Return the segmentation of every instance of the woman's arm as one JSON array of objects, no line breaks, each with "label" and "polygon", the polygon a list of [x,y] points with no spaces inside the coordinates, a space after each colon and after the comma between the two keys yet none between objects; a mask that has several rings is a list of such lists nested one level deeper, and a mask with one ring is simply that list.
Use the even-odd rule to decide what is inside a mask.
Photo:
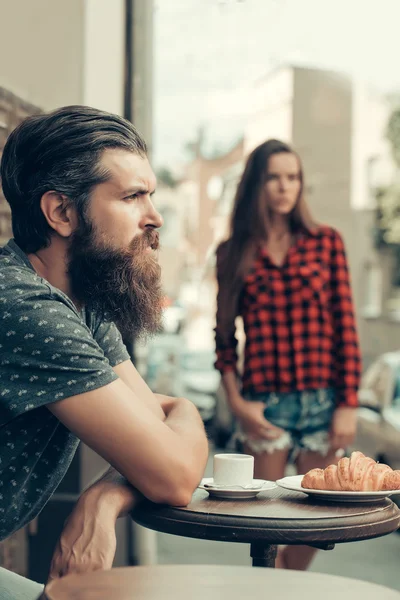
[{"label": "woman's arm", "polygon": [[238,416],[243,407],[246,402],[241,395],[240,387],[237,375],[235,371],[231,370],[232,371],[225,371],[222,375],[222,382],[224,389],[226,393],[228,403],[231,410],[234,415]]},{"label": "woman's arm", "polygon": [[224,308],[222,304],[223,290],[221,251],[218,247],[217,254],[216,276],[218,285],[217,298],[216,322],[215,333],[216,351],[217,359],[214,367],[222,373],[232,371],[237,375],[237,364],[238,358],[235,319],[238,311],[232,312],[232,317],[229,323],[227,323]]},{"label": "woman's arm", "polygon": [[354,311],[349,272],[344,244],[340,234],[334,231],[332,250],[331,279],[331,303],[333,319],[334,338],[335,386],[337,397],[337,408],[334,413],[331,425],[331,444],[334,449],[345,448],[353,442],[356,433],[357,423],[358,390],[361,376],[361,358]]},{"label": "woman's arm", "polygon": [[217,359],[215,366],[221,373],[223,386],[226,392],[228,404],[232,412],[240,422],[242,427],[250,438],[276,439],[283,432],[264,418],[265,405],[261,402],[249,402],[242,398],[237,363],[238,359],[235,321],[236,313],[232,313],[232,322],[227,325],[225,320],[224,326],[230,331],[228,336],[221,330],[221,315],[223,311],[221,304],[221,291],[222,281],[221,272],[220,247],[217,252],[217,276],[218,284],[216,330],[216,347]]},{"label": "woman's arm", "polygon": [[335,386],[338,396],[338,406],[355,407],[359,404],[357,396],[361,374],[361,358],[354,311],[349,272],[344,244],[340,234],[334,230],[332,243],[331,266],[331,305],[333,321],[335,354],[334,358],[335,364]]}]

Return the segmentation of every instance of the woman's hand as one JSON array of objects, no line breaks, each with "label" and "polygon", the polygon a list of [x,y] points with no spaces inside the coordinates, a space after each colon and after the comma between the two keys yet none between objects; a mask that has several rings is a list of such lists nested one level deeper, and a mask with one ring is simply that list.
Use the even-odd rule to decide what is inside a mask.
[{"label": "woman's hand", "polygon": [[262,439],[273,440],[279,438],[284,432],[284,430],[274,425],[264,417],[265,404],[262,402],[247,401],[243,399],[234,412],[241,425],[244,432],[248,435],[249,439]]},{"label": "woman's hand", "polygon": [[330,433],[331,447],[336,450],[340,449],[344,449],[352,444],[355,438],[357,427],[357,409],[352,407],[343,406],[336,409],[334,412],[332,420]]}]

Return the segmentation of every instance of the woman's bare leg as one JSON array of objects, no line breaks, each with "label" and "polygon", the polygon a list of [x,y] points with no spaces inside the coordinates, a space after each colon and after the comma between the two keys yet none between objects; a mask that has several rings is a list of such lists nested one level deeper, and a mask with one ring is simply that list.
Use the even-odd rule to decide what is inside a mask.
[{"label": "woman's bare leg", "polygon": [[289,454],[289,449],[277,450],[271,453],[265,452],[259,453],[255,453],[244,443],[244,453],[254,455],[254,478],[272,481],[276,481],[284,476]]},{"label": "woman's bare leg", "polygon": [[[284,568],[299,570],[306,570],[309,566],[317,551],[317,549],[307,546],[287,546],[283,551],[280,558]],[[300,452],[296,463],[298,474],[304,474],[308,471],[314,468],[324,468],[331,464],[337,464],[338,460],[334,451],[330,451],[326,457],[316,452],[304,452]]]},{"label": "woman's bare leg", "polygon": [[[265,452],[259,453],[254,453],[245,443],[243,449],[246,454],[250,454],[254,456],[254,474],[255,478],[273,481],[284,477],[290,449],[277,450],[272,453]],[[286,568],[283,562],[282,553],[283,549],[279,548],[275,563],[275,568]]]},{"label": "woman's bare leg", "polygon": [[332,464],[337,464],[340,457],[336,457],[336,450],[330,450],[326,456],[324,456],[317,452],[305,451],[301,451],[298,456],[296,463],[297,470],[299,474],[304,474],[308,471],[315,468],[325,468]]}]

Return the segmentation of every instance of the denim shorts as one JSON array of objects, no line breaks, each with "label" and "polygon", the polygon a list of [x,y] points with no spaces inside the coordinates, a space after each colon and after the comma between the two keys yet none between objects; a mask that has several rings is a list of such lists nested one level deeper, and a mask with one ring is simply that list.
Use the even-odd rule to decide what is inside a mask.
[{"label": "denim shorts", "polygon": [[329,448],[329,431],[334,411],[336,406],[334,389],[323,389],[285,393],[267,393],[244,396],[247,401],[260,401],[265,404],[264,417],[274,425],[283,429],[284,433],[278,438],[273,440],[258,439],[248,439],[245,432],[239,426],[235,436],[239,440],[246,443],[253,452],[258,453],[266,451],[271,453],[280,449],[291,448],[291,458],[295,458],[299,451],[303,450],[317,452],[323,455],[327,455]]}]

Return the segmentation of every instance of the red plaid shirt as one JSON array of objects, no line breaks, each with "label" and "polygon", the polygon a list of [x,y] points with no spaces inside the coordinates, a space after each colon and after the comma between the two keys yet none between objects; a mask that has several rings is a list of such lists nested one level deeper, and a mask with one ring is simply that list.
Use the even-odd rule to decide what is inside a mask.
[{"label": "red plaid shirt", "polygon": [[[242,393],[288,392],[318,389],[332,387],[336,389],[338,405],[356,406],[358,389],[361,372],[361,363],[346,256],[342,239],[338,232],[329,227],[322,226],[313,233],[304,233],[290,250],[282,267],[274,265],[265,249],[260,249],[253,269],[245,280],[239,302],[238,313],[243,319],[246,338],[242,384]],[[237,343],[234,324],[229,342],[225,343],[221,337],[217,318],[216,334],[217,368],[220,372],[237,371]],[[221,266],[220,252],[217,252],[217,276],[220,283]]]}]

